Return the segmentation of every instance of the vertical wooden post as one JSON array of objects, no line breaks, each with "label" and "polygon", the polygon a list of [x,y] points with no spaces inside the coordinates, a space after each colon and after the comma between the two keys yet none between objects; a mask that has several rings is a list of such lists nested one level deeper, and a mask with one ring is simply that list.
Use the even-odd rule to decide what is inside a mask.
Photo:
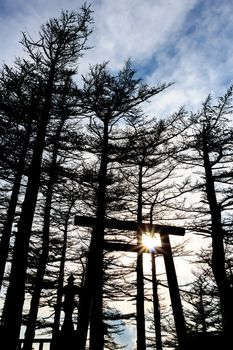
[{"label": "vertical wooden post", "polygon": [[[92,300],[90,320],[90,335],[89,350],[104,350],[104,334],[103,311],[103,285],[104,271],[103,258],[104,260],[103,253],[103,238],[98,246],[95,246],[95,253],[96,257],[94,261],[95,261],[95,270],[91,271],[93,272],[91,277],[92,279]],[[99,237],[100,242],[101,237]]]},{"label": "vertical wooden post", "polygon": [[[145,322],[144,298],[144,284],[143,261],[143,256],[142,252],[138,251],[137,254],[137,290],[136,307],[137,333],[137,350],[146,350]],[[143,178],[142,170],[142,166],[139,166],[139,175],[138,188],[137,211],[137,245],[140,246],[142,239],[142,234],[143,232],[140,227],[142,223],[142,211],[143,205],[142,192],[143,194],[142,185],[142,176]]]},{"label": "vertical wooden post", "polygon": [[173,312],[176,330],[177,335],[177,339],[179,347],[179,350],[185,350],[186,332],[186,328],[185,323],[182,306],[180,297],[179,290],[176,273],[171,249],[170,240],[168,234],[161,235],[161,240],[162,246],[165,265],[170,295]]},{"label": "vertical wooden post", "polygon": [[155,254],[153,253],[151,254],[152,274],[152,278],[153,298],[154,318],[155,327],[156,345],[156,350],[162,350],[161,328],[160,313],[160,308],[158,294],[157,282],[156,271]]},{"label": "vertical wooden post", "polygon": [[137,254],[137,301],[136,306],[137,334],[137,350],[146,350],[145,331],[145,321],[144,300],[144,286],[143,265],[143,254],[139,252]]}]

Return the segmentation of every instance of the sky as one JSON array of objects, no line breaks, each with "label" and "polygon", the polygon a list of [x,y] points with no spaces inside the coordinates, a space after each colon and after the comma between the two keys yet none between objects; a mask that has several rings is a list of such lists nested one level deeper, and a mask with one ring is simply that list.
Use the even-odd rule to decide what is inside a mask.
[{"label": "sky", "polygon": [[[163,82],[175,82],[167,90],[152,99],[151,103],[147,107],[146,113],[163,117],[175,112],[182,106],[193,111],[197,111],[209,93],[215,98],[223,94],[233,82],[233,1],[229,0],[105,0],[94,0],[86,3],[91,5],[94,19],[93,30],[89,43],[93,48],[87,52],[81,61],[79,69],[80,73],[85,73],[89,65],[109,61],[109,67],[114,71],[120,69],[129,57],[132,61],[134,66],[141,78],[150,85],[156,85]],[[60,15],[62,9],[78,11],[84,2],[79,0],[0,0],[0,66],[4,63],[12,65],[15,57],[23,54],[21,43],[22,31],[28,32],[35,39],[41,26],[51,17],[56,17]]]},{"label": "sky", "polygon": [[[93,11],[93,31],[88,44],[94,48],[87,51],[85,55],[80,61],[79,72],[85,74],[89,65],[109,61],[109,67],[114,71],[121,69],[125,61],[131,58],[132,62],[140,77],[147,83],[151,85],[156,85],[163,82],[167,83],[174,82],[168,89],[152,99],[151,103],[146,105],[146,113],[161,117],[165,117],[177,111],[181,106],[185,106],[188,111],[197,111],[209,93],[215,98],[224,94],[233,81],[233,0],[227,0],[94,0],[89,2]],[[24,55],[20,41],[22,37],[22,31],[28,32],[32,38],[36,38],[40,27],[51,17],[58,17],[62,10],[69,10],[78,11],[84,2],[79,0],[0,0],[0,67],[5,63],[12,67],[15,57]]]}]

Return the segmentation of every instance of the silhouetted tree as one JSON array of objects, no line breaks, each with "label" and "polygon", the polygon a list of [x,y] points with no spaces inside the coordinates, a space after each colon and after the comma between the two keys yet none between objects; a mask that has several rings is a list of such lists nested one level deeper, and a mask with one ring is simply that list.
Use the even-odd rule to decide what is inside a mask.
[{"label": "silhouetted tree", "polygon": [[2,179],[12,182],[11,192],[5,218],[1,232],[0,253],[0,288],[3,280],[5,267],[11,235],[11,230],[13,225],[17,203],[19,199],[20,187],[22,183],[22,179],[23,175],[27,175],[27,163],[29,162],[30,154],[28,150],[32,136],[33,126],[36,120],[41,98],[40,93],[40,85],[35,82],[35,76],[32,68],[28,62],[17,60],[15,70],[5,65],[2,70],[0,79],[1,85],[1,98],[0,107],[2,115],[2,130],[6,130],[1,135],[1,159]]},{"label": "silhouetted tree", "polygon": [[189,285],[187,292],[182,292],[182,296],[186,304],[185,313],[188,331],[189,334],[194,334],[200,332],[205,333],[213,331],[218,331],[222,330],[221,310],[220,307],[219,299],[217,295],[217,290],[213,275],[210,266],[206,266],[200,267],[200,263],[197,272],[193,271],[194,276],[196,277],[194,281]]},{"label": "silhouetted tree", "polygon": [[191,116],[192,125],[189,130],[184,136],[184,143],[186,150],[181,155],[181,161],[185,164],[192,167],[193,174],[191,178],[191,183],[188,189],[199,193],[199,204],[195,198],[191,211],[196,214],[195,223],[189,227],[195,232],[211,238],[212,246],[212,258],[211,265],[216,282],[223,314],[224,331],[230,335],[233,325],[233,312],[232,285],[228,277],[226,270],[226,251],[230,250],[232,227],[232,219],[230,213],[232,209],[232,167],[233,131],[230,116],[232,112],[232,87],[230,87],[224,96],[219,98],[217,103],[213,103],[210,95],[203,104],[202,109],[197,113]]},{"label": "silhouetted tree", "polygon": [[[175,138],[179,136],[184,129],[182,120],[185,114],[182,108],[178,113],[167,119],[158,121],[154,118],[149,120],[139,115],[138,120],[134,119],[126,132],[125,150],[123,154],[121,172],[126,181],[130,184],[127,199],[131,216],[134,215],[138,225],[144,221],[150,223],[164,221],[170,216],[166,207],[167,214],[163,215],[163,208],[170,199],[175,197],[173,186],[173,177],[176,173],[177,162],[174,161],[173,156],[176,152],[176,147],[174,143]],[[138,345],[140,349],[145,347],[145,327],[143,277],[143,260],[142,253],[139,252],[137,258],[137,323]],[[143,232],[137,231],[137,245],[142,245]]]},{"label": "silhouetted tree", "polygon": [[9,350],[15,350],[16,348],[20,330],[22,310],[24,301],[24,292],[27,264],[28,249],[30,238],[33,219],[40,183],[41,163],[45,144],[45,140],[47,128],[53,109],[53,99],[59,86],[69,71],[71,75],[75,73],[74,66],[86,47],[86,41],[90,31],[88,27],[90,22],[92,21],[90,7],[83,6],[80,13],[70,12],[62,12],[60,18],[50,19],[45,25],[41,27],[40,38],[36,43],[24,33],[22,43],[34,65],[34,69],[38,76],[43,76],[44,88],[43,94],[44,100],[37,123],[37,131],[32,158],[28,173],[28,181],[18,227],[14,248],[9,285],[5,301],[3,319],[4,334],[7,340]]},{"label": "silhouetted tree", "polygon": [[[114,142],[114,133],[119,123],[125,121],[132,116],[138,114],[137,109],[140,104],[164,89],[167,85],[163,84],[155,88],[142,84],[140,80],[135,78],[135,73],[128,61],[124,68],[115,76],[110,74],[105,63],[91,68],[89,73],[84,79],[84,87],[80,94],[84,111],[89,120],[88,130],[93,137],[91,143],[96,145],[96,155],[99,161],[98,170],[96,198],[96,224],[93,230],[90,246],[89,257],[87,267],[85,284],[86,292],[84,293],[85,299],[81,300],[82,308],[80,308],[78,331],[80,336],[79,343],[80,350],[85,348],[86,337],[89,318],[91,309],[90,338],[90,349],[98,350],[103,349],[104,339],[103,331],[102,300],[103,292],[102,288],[103,280],[103,254],[104,232],[104,221],[106,214],[106,196],[108,168],[111,161],[113,161],[114,154],[111,154],[111,146]],[[92,308],[91,307],[91,298],[92,300]]]},{"label": "silhouetted tree", "polygon": [[[69,75],[66,80],[64,77],[64,88],[60,87],[60,100],[56,103],[58,104],[56,114],[59,119],[56,128],[53,122],[53,127],[55,130],[54,135],[52,138],[52,150],[51,159],[48,170],[48,180],[46,194],[46,198],[43,216],[42,241],[42,250],[40,256],[34,284],[34,289],[32,295],[31,305],[27,323],[27,326],[25,334],[24,350],[31,349],[35,333],[36,321],[39,304],[40,295],[43,283],[43,278],[45,273],[46,265],[49,253],[50,227],[50,221],[54,188],[55,183],[58,181],[58,163],[59,147],[62,130],[66,121],[71,114],[72,116],[72,110],[68,107],[72,103],[67,101],[68,94],[72,93],[72,86]],[[62,148],[65,148],[64,143]],[[72,105],[74,105],[73,101]]]}]

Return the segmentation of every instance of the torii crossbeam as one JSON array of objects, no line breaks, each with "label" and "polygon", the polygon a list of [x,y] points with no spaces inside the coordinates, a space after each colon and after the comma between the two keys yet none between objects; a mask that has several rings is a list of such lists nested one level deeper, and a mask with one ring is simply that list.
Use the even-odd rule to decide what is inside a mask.
[{"label": "torii crossbeam", "polygon": [[[113,229],[124,230],[139,232],[152,232],[160,234],[161,240],[161,248],[157,248],[156,252],[163,255],[166,271],[170,295],[177,335],[177,339],[179,346],[179,350],[185,350],[186,328],[179,291],[178,283],[175,269],[169,235],[185,236],[185,229],[181,227],[144,223],[138,225],[135,221],[112,219],[108,219],[106,218],[104,222],[104,227]],[[145,248],[142,252],[141,246],[134,244],[121,243],[104,241],[103,249],[114,251],[124,251],[142,253],[150,252]],[[85,216],[80,216],[76,215],[74,221],[74,225],[89,227],[94,227],[96,223],[96,218]],[[138,350],[145,350],[138,347]]]}]

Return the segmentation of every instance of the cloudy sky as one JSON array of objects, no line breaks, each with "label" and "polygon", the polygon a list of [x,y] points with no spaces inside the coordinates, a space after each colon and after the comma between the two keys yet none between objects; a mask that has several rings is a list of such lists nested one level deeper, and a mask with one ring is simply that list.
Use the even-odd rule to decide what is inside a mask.
[{"label": "cloudy sky", "polygon": [[[221,95],[233,81],[233,2],[228,0],[94,0],[91,3],[94,18],[93,33],[90,38],[89,42],[94,48],[87,52],[80,65],[80,72],[85,71],[89,64],[100,63],[104,61],[110,61],[110,66],[113,70],[121,68],[124,62],[130,57],[135,67],[143,79],[150,84],[156,84],[160,82],[176,82],[168,90],[155,98],[148,107],[148,112],[154,115],[163,116],[176,111],[180,106],[186,106],[188,110],[197,110],[209,93],[216,97]],[[59,16],[61,9],[78,10],[84,1],[79,0],[0,0],[0,65],[4,62],[12,64],[15,56],[22,55],[22,48],[19,42],[21,38],[21,32],[26,31],[36,38],[40,25],[46,22],[49,17]]]},{"label": "cloudy sky", "polygon": [[[172,86],[160,95],[155,97],[147,108],[147,112],[160,116],[165,116],[176,111],[182,106],[194,111],[198,109],[209,93],[217,97],[224,93],[233,82],[233,0],[94,0],[90,1],[94,16],[93,32],[88,43],[94,48],[88,51],[80,63],[80,73],[85,72],[89,64],[100,63],[104,61],[109,61],[109,67],[114,71],[120,69],[126,60],[130,58],[141,77],[149,84],[156,85],[160,82],[175,82]],[[22,37],[21,32],[26,31],[35,39],[41,25],[45,23],[49,17],[58,17],[62,9],[78,11],[84,1],[79,0],[0,0],[0,67],[4,62],[12,66],[15,57],[23,55],[22,47],[19,42]]]}]

